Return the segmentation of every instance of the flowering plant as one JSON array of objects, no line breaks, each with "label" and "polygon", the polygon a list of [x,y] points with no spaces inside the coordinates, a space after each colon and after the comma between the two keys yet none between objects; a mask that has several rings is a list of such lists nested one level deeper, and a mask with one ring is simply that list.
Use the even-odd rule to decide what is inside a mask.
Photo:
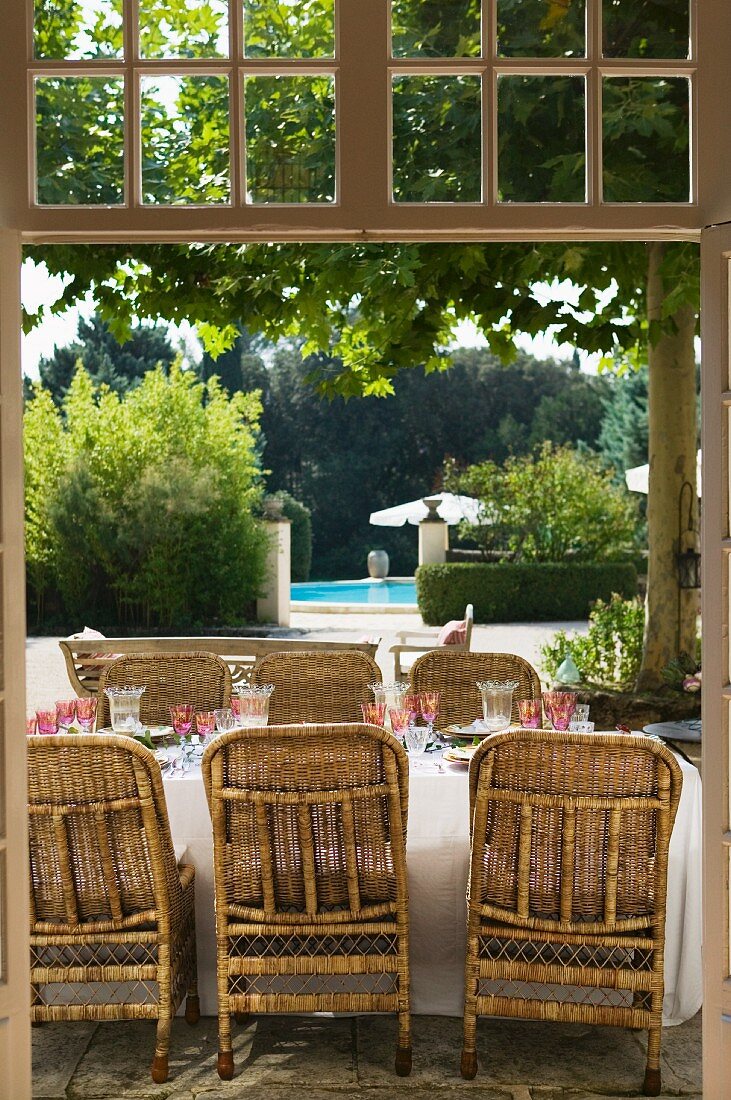
[{"label": "flowering plant", "polygon": [[699,668],[695,673],[685,676],[682,682],[682,688],[684,692],[691,693],[696,693],[700,691],[702,686],[702,674]]}]

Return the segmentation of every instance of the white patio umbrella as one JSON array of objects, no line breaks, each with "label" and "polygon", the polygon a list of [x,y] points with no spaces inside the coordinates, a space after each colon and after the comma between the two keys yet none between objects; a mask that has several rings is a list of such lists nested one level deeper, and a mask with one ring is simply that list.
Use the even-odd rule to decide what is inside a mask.
[{"label": "white patio umbrella", "polygon": [[435,493],[420,499],[370,513],[370,523],[374,525],[398,527],[408,523],[416,526],[428,516],[430,510],[425,501],[436,502],[436,514],[450,525],[455,525],[464,520],[477,524],[485,521],[482,515],[482,509],[479,501],[471,497],[446,493]]},{"label": "white patio umbrella", "polygon": [[[629,469],[625,471],[625,479],[627,486],[630,491],[647,494],[649,490],[649,463],[644,465]],[[698,449],[697,456],[697,489],[699,498],[701,496],[702,484],[701,476],[702,452]]]}]

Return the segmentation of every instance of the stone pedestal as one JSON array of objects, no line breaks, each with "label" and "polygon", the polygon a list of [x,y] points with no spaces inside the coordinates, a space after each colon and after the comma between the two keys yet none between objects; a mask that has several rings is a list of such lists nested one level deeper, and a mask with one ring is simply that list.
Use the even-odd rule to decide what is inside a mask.
[{"label": "stone pedestal", "polygon": [[257,619],[262,622],[268,622],[287,627],[290,625],[291,544],[291,522],[283,517],[264,521],[264,525],[268,535],[269,545],[267,556],[267,573],[265,585],[266,594],[257,600]]},{"label": "stone pedestal", "polygon": [[419,537],[418,558],[419,564],[444,563],[446,559],[446,555],[449,544],[448,527],[447,523],[438,517],[433,519],[428,518],[419,523]]}]

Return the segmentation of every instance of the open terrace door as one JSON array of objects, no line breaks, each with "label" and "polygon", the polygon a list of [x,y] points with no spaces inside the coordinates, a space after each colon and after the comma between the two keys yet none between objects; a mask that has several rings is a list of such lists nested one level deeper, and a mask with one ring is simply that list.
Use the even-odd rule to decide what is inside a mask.
[{"label": "open terrace door", "polygon": [[[158,7],[133,0],[7,0],[2,4],[0,127],[0,458],[0,628],[3,644],[0,660],[0,1100],[21,1100],[30,1095],[24,729],[24,644],[19,269],[22,243],[81,243],[301,241],[699,240],[702,228],[731,221],[731,4],[726,0],[576,0],[560,5],[545,0],[315,0],[306,6],[287,0],[215,0],[215,33],[191,33],[185,14],[210,0],[170,0],[170,20],[157,19]],[[729,265],[731,230],[708,229],[704,243],[704,785],[706,824],[706,1006],[704,1026],[706,1100],[728,1100],[731,1071],[731,994],[729,984],[729,711],[731,696],[728,642],[729,497],[727,447],[729,408]],[[614,136],[607,120],[625,95],[635,94],[664,116],[677,141],[680,185],[669,194],[642,193],[643,161],[667,168],[641,131]],[[171,162],[169,139],[199,121],[225,136]],[[306,106],[308,122],[299,148],[279,149],[277,111],[284,104],[290,118]],[[178,89],[202,88],[211,118],[186,120],[178,111]],[[536,137],[553,148],[511,177],[507,155],[518,135],[529,157]],[[637,175],[615,171],[625,146],[641,150]],[[547,159],[571,158],[575,171],[545,176]],[[562,109],[547,117],[542,107],[554,94]],[[320,168],[313,172],[307,161],[316,138]],[[150,119],[169,131],[150,139]],[[289,18],[271,18],[280,4]]]}]

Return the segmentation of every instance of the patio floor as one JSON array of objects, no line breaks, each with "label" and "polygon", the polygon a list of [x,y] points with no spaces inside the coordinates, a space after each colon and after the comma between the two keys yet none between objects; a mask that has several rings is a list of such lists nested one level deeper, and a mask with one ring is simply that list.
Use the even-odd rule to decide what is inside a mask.
[{"label": "patio floor", "polygon": [[[396,1023],[389,1017],[332,1018],[256,1017],[246,1026],[234,1027],[235,1078],[221,1083],[216,1074],[217,1020],[207,1017],[191,1029],[180,1018],[174,1025],[170,1057],[170,1081],[154,1086],[148,1072],[154,1045],[154,1024],[147,1022],[46,1024],[33,1030],[34,1072],[33,1096],[39,1100],[168,1100],[222,1100],[239,1096],[243,1100],[336,1100],[340,1097],[385,1100],[471,1095],[484,1100],[605,1100],[639,1095],[644,1071],[645,1034],[616,1028],[481,1019],[478,1034],[480,1070],[474,1082],[463,1081],[458,1073],[462,1021],[443,1017],[414,1017],[413,1070],[409,1079],[397,1078],[392,1071]],[[663,1029],[662,1055],[663,1096],[701,1098],[701,1014],[681,1026]]]}]

